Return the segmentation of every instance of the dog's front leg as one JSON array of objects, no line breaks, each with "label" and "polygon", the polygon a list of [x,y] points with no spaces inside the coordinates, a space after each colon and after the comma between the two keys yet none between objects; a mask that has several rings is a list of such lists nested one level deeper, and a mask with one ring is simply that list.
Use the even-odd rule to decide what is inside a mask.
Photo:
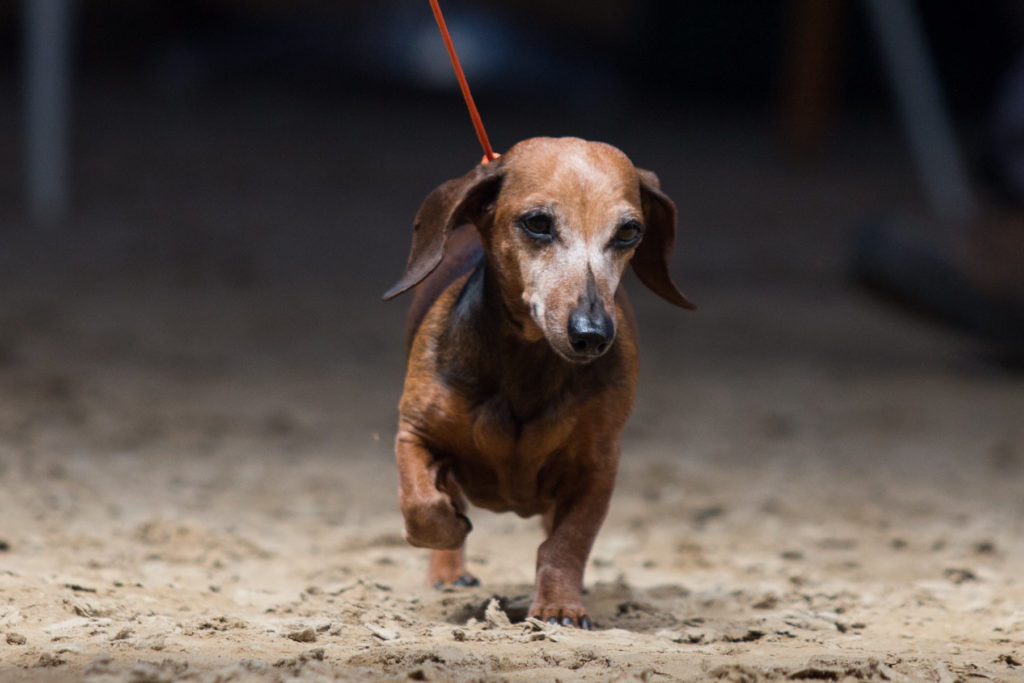
[{"label": "dog's front leg", "polygon": [[587,629],[591,628],[591,621],[582,603],[583,574],[591,548],[607,512],[614,484],[615,473],[613,465],[611,470],[588,474],[571,493],[558,501],[545,520],[549,533],[547,540],[538,548],[536,578],[536,596],[529,610],[529,616],[565,626],[574,625]]},{"label": "dog's front leg", "polygon": [[459,583],[472,586],[473,578],[464,573],[462,545],[472,526],[464,513],[465,505],[464,496],[442,462],[435,458],[419,436],[405,425],[400,425],[396,441],[396,456],[399,474],[399,502],[405,524],[405,538],[411,545],[434,549],[428,581],[432,584]]}]

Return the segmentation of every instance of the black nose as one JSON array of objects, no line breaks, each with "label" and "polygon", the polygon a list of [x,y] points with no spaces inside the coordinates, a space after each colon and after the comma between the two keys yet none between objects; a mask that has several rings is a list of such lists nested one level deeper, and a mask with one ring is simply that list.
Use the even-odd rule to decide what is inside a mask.
[{"label": "black nose", "polygon": [[601,305],[595,306],[580,306],[571,312],[568,322],[568,338],[573,349],[577,354],[592,356],[598,356],[607,350],[614,336],[614,327],[610,318],[606,313]]}]

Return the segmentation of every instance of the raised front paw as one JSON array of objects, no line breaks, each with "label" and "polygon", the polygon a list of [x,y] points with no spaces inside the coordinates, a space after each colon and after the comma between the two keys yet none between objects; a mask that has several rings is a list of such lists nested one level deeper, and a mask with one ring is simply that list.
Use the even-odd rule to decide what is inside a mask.
[{"label": "raised front paw", "polygon": [[546,602],[542,603],[539,599],[535,599],[528,612],[528,616],[536,618],[547,623],[565,626],[574,626],[591,631],[592,623],[581,602],[577,601],[563,602]]},{"label": "raised front paw", "polygon": [[461,547],[472,526],[468,517],[457,510],[447,495],[437,491],[436,495],[418,497],[412,500],[401,500],[401,507],[405,521],[405,538],[412,546],[444,550],[453,550]]}]

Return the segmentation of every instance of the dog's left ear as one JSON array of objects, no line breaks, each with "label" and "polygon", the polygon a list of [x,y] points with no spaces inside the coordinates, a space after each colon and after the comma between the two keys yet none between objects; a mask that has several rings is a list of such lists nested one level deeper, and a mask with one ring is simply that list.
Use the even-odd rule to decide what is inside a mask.
[{"label": "dog's left ear", "polygon": [[642,169],[637,169],[640,180],[640,188],[646,227],[645,233],[632,258],[632,263],[635,273],[646,286],[659,296],[675,305],[692,310],[696,308],[679,290],[673,282],[669,272],[669,261],[675,240],[677,215],[675,204],[660,190],[660,183],[655,173]]},{"label": "dog's left ear", "polygon": [[418,284],[430,274],[442,261],[448,236],[455,228],[464,223],[478,224],[484,206],[492,200],[499,188],[501,177],[497,172],[499,163],[493,162],[486,164],[480,164],[464,176],[445,182],[430,193],[417,212],[414,222],[412,244],[406,268],[402,278],[383,295],[383,300],[390,300]]}]

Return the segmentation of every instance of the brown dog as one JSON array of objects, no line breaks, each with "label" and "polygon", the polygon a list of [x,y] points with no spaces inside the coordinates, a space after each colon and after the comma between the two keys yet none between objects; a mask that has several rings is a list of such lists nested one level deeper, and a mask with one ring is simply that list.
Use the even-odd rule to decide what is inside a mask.
[{"label": "brown dog", "polygon": [[571,138],[535,138],[519,143],[501,157],[433,190],[416,215],[410,258],[403,278],[383,296],[387,300],[419,284],[408,317],[408,368],[402,397],[396,449],[406,539],[413,545],[433,549],[428,580],[433,584],[476,585],[464,566],[463,544],[470,527],[465,499],[482,508],[525,516],[542,515],[548,539],[538,547],[535,595],[529,616],[564,625],[592,626],[581,600],[583,573],[591,547],[608,510],[619,459],[619,435],[633,407],[637,372],[635,322],[620,280],[630,261],[643,284],[678,307],[694,308],[669,277],[668,262],[675,236],[676,211],[653,173],[635,168],[623,153],[610,145]]}]

